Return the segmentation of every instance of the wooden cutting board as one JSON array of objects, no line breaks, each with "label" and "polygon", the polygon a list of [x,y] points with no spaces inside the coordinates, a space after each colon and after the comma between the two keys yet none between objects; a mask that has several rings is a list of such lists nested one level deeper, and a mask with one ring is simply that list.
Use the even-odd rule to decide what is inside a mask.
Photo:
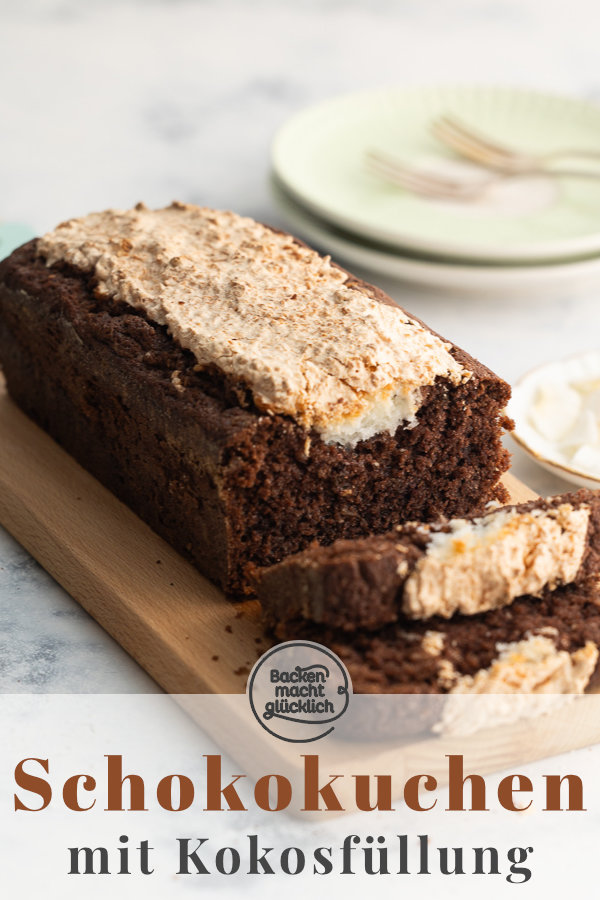
[{"label": "wooden cutting board", "polygon": [[[300,771],[300,756],[294,746],[268,737],[236,697],[223,697],[216,716],[206,717],[193,694],[243,694],[250,668],[269,644],[260,623],[258,602],[232,603],[64,451],[10,401],[0,375],[0,522],[39,562],[168,693],[182,696],[175,699],[252,775],[281,769],[264,767],[287,766],[286,771]],[[469,742],[467,755],[464,740],[419,739],[412,742],[362,743],[333,740],[326,743],[339,772],[367,771],[371,763],[399,777],[403,771],[431,771],[443,785],[446,773],[444,753],[465,753],[465,761],[484,773],[600,741],[600,716],[566,711],[534,721],[523,721],[509,728],[488,730]],[[537,495],[509,474],[504,479],[514,502],[523,502]]]},{"label": "wooden cutting board", "polygon": [[[38,561],[168,693],[243,693],[249,669],[269,644],[260,626],[258,602],[231,603],[219,591],[63,450],[12,403],[0,379],[0,522]],[[531,490],[508,474],[504,479],[514,501],[526,501],[536,496]]]}]

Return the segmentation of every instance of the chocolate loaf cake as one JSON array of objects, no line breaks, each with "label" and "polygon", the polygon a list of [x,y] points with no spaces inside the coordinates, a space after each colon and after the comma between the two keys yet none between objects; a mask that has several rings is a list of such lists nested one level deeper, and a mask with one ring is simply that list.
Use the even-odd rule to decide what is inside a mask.
[{"label": "chocolate loaf cake", "polygon": [[275,627],[278,640],[310,640],[323,644],[335,652],[345,664],[351,677],[355,693],[471,694],[494,693],[582,693],[596,670],[600,640],[600,609],[597,576],[581,583],[544,591],[541,597],[521,597],[508,606],[471,616],[457,615],[448,620],[437,616],[425,622],[397,622],[374,632],[360,631],[350,634],[305,620],[287,621]]},{"label": "chocolate loaf cake", "polygon": [[0,265],[0,358],[11,397],[79,461],[231,596],[252,592],[255,572],[316,541],[322,544],[388,530],[400,521],[481,513],[488,501],[507,499],[499,480],[509,461],[500,441],[509,387],[486,368],[400,309],[378,290],[358,280],[291,237],[234,214],[175,204],[163,210],[108,211],[69,221],[47,235],[20,248]]},{"label": "chocolate loaf cake", "polygon": [[434,615],[449,619],[456,612],[469,615],[510,604],[517,596],[534,595],[574,582],[580,582],[600,571],[600,491],[582,491],[494,510],[484,516],[427,524],[407,523],[386,534],[354,540],[340,540],[326,547],[314,546],[264,571],[258,590],[267,622],[272,625],[291,619],[304,618],[342,630],[373,629],[401,619],[427,619]]}]

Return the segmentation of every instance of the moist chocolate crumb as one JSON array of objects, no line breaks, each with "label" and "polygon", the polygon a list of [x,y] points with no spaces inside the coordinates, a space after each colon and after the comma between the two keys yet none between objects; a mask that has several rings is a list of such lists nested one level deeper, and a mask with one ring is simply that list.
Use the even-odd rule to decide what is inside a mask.
[{"label": "moist chocolate crumb", "polygon": [[[516,600],[509,606],[473,616],[456,615],[450,619],[434,617],[424,622],[396,622],[374,632],[358,632],[351,634],[303,620],[283,623],[275,627],[275,637],[281,641],[299,639],[314,640],[330,648],[342,659],[348,669],[355,693],[446,693],[448,688],[439,665],[443,660],[452,666],[459,675],[473,675],[480,670],[487,669],[498,656],[498,645],[521,641],[528,636],[542,634],[552,640],[557,648],[572,653],[590,641],[600,647],[600,592],[597,574],[582,583],[545,591],[540,598],[526,596]],[[422,642],[428,631],[443,635],[443,641],[436,656]]]},{"label": "moist chocolate crumb", "polygon": [[[480,513],[489,501],[509,499],[498,479],[508,467],[509,454],[501,445],[502,429],[511,425],[502,412],[511,394],[507,384],[455,346],[449,352],[473,376],[458,386],[443,378],[425,389],[415,428],[378,434],[349,450],[323,442],[316,431],[307,431],[286,415],[267,415],[257,409],[246,386],[210,367],[201,369],[194,356],[139,310],[97,294],[93,277],[61,264],[48,268],[37,256],[34,240],[0,263],[0,356],[11,397],[95,476],[233,598],[254,594],[256,572],[315,542],[322,544],[384,532],[399,522]],[[382,302],[393,303],[380,291],[350,276],[348,283]],[[171,381],[172,372],[177,371],[179,389]]]},{"label": "moist chocolate crumb", "polygon": [[239,669],[234,670],[234,674],[235,676],[239,676],[248,675],[250,670],[247,665],[243,665],[238,668]]},{"label": "moist chocolate crumb", "polygon": [[[354,540],[340,540],[326,547],[315,545],[262,572],[258,590],[265,620],[272,625],[291,619],[305,618],[335,628],[350,631],[360,628],[372,630],[402,618],[402,603],[405,582],[427,551],[429,536],[415,523],[398,527],[384,535],[376,535]],[[544,499],[535,500],[510,507],[518,513],[556,509],[565,503],[575,508],[585,505],[590,510],[584,555],[575,580],[581,581],[600,570],[600,491],[582,490]],[[433,530],[448,531],[451,523],[444,521],[432,526]]]}]

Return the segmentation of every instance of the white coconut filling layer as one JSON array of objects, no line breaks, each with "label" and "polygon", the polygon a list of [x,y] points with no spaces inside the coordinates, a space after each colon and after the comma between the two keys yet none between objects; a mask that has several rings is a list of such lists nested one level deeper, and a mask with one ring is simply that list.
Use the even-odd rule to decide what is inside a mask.
[{"label": "white coconut filling layer", "polygon": [[417,413],[421,405],[421,390],[417,388],[411,391],[392,393],[378,399],[358,415],[337,421],[333,421],[325,427],[317,429],[324,443],[336,443],[347,449],[354,447],[360,442],[379,434],[388,433],[393,436],[399,426],[410,429],[417,425]]},{"label": "white coconut filling layer", "polygon": [[403,595],[403,612],[411,618],[423,619],[437,614],[449,619],[454,613],[473,614],[507,605],[518,596],[539,594],[544,588],[572,582],[576,577],[584,555],[590,511],[584,504],[576,508],[565,502],[554,509],[517,512],[513,509],[501,510],[473,520],[453,520],[449,532],[432,532],[425,554],[405,583]]},{"label": "white coconut filling layer", "polygon": [[560,707],[585,691],[598,662],[598,648],[591,641],[572,653],[558,649],[550,638],[542,635],[531,635],[520,641],[498,645],[499,656],[489,668],[478,672],[473,676],[459,676],[455,671],[456,679],[444,708],[441,721],[434,727],[434,731],[447,735],[467,735],[483,729],[513,723],[520,719],[533,719],[542,714],[555,713]]}]

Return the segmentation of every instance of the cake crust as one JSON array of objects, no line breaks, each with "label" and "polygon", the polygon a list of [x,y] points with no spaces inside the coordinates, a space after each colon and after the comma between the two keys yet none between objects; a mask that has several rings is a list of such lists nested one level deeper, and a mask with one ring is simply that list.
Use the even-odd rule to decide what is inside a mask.
[{"label": "cake crust", "polygon": [[314,622],[349,631],[359,628],[374,629],[403,618],[426,619],[436,612],[447,618],[456,612],[471,613],[509,604],[515,597],[587,578],[600,570],[600,492],[584,490],[495,510],[480,519],[442,521],[428,525],[413,523],[398,526],[387,534],[336,542],[326,547],[314,546],[263,572],[258,590],[266,620],[272,624],[288,619],[307,618]]},{"label": "cake crust", "polygon": [[[257,407],[248,384],[213,367],[199,368],[195,356],[176,342],[165,327],[151,320],[145,312],[98,292],[93,276],[61,263],[49,268],[39,256],[35,240],[21,248],[0,264],[0,357],[11,397],[79,461],[209,577],[234,597],[253,593],[258,568],[274,564],[315,540],[322,544],[387,530],[399,521],[481,512],[488,501],[507,498],[499,479],[508,466],[508,452],[501,447],[501,428],[510,424],[502,415],[510,390],[502,380],[453,345],[448,352],[472,374],[466,382],[454,383],[442,378],[425,388],[415,427],[376,435],[351,449],[323,441],[316,429],[308,429],[284,414],[268,414]],[[393,303],[378,290],[348,275],[347,282],[376,300]]]},{"label": "cake crust", "polygon": [[552,692],[581,692],[595,676],[600,644],[600,605],[598,601],[598,575],[579,583],[544,592],[542,597],[521,597],[509,606],[473,616],[458,615],[449,620],[435,617],[425,622],[396,622],[374,632],[357,631],[350,634],[305,620],[282,622],[275,627],[274,634],[280,641],[302,639],[322,643],[338,655],[347,667],[356,693],[409,693],[417,694],[440,693],[531,692],[534,685],[543,681],[538,676],[547,670],[548,660],[566,664],[568,655],[574,666],[583,665],[572,674],[580,679],[569,684],[565,681]]},{"label": "cake crust", "polygon": [[307,428],[314,427],[325,442],[350,446],[377,433],[416,425],[415,415],[422,402],[422,389],[441,377],[456,385],[472,375],[449,351],[450,345],[396,306],[382,304],[347,279],[346,273],[310,248],[247,217],[176,202],[165,209],[151,210],[141,204],[128,211],[110,210],[66,221],[37,241],[37,252],[49,265],[64,263],[93,276],[96,292],[145,312],[149,319],[165,327],[180,346],[191,351],[200,367],[214,366],[225,375],[245,382],[260,410],[288,415]]}]

